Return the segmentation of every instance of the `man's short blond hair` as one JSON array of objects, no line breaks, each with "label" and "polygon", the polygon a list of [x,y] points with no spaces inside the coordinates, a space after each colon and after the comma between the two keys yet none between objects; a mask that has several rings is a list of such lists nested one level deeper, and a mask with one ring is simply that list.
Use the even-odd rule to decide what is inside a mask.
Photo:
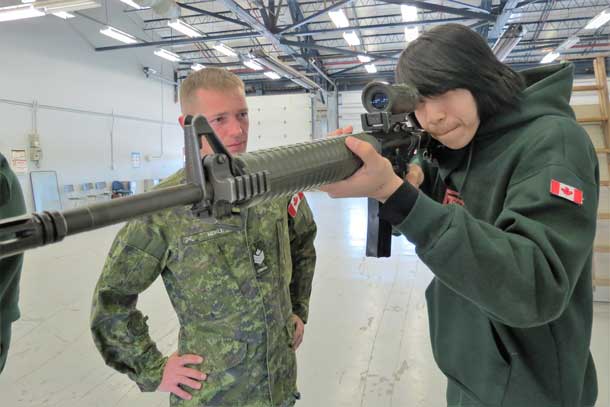
[{"label": "man's short blond hair", "polygon": [[186,103],[193,100],[196,91],[200,89],[224,91],[239,90],[244,92],[245,87],[243,81],[235,74],[225,69],[217,68],[204,68],[204,69],[191,73],[182,83],[180,87],[180,101],[183,111]]}]

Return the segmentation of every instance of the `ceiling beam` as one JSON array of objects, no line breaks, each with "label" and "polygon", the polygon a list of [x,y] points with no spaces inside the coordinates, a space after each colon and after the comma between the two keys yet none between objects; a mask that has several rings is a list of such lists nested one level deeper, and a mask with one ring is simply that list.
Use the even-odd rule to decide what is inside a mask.
[{"label": "ceiling beam", "polygon": [[278,34],[284,34],[289,31],[291,31],[302,26],[303,25],[308,23],[329,12],[337,9],[348,3],[350,3],[354,0],[340,0],[339,2],[335,3],[331,6],[327,7],[327,8],[312,14],[305,18],[289,26],[282,29]]},{"label": "ceiling beam", "polygon": [[504,30],[504,27],[507,23],[510,17],[517,8],[519,0],[508,0],[505,4],[500,15],[499,14],[495,20],[493,29],[488,33],[488,40],[492,42],[498,39]]},{"label": "ceiling beam", "polygon": [[402,4],[415,6],[419,9],[428,10],[439,12],[447,13],[464,17],[471,19],[477,19],[489,21],[495,21],[496,17],[489,12],[481,11],[473,11],[462,8],[456,8],[434,4],[427,3],[420,0],[381,0],[381,2],[402,5]]},{"label": "ceiling beam", "polygon": [[256,32],[245,32],[241,33],[222,35],[213,35],[202,37],[176,39],[159,41],[145,42],[133,44],[99,47],[95,48],[95,51],[109,51],[134,48],[141,48],[157,46],[166,46],[190,44],[205,41],[222,41],[240,39],[244,39],[256,37],[260,34]]},{"label": "ceiling beam", "polygon": [[[331,47],[323,46],[316,44],[311,44],[303,42],[292,41],[284,39],[281,39],[281,42],[286,45],[296,46],[297,47],[315,49],[325,51],[338,53],[344,55],[358,57],[356,56],[361,55],[364,53],[350,50],[350,49]],[[367,55],[376,58],[387,58],[396,59],[397,57],[393,55],[374,53],[367,53]]]},{"label": "ceiling beam", "polygon": [[[359,30],[372,30],[390,28],[400,28],[409,26],[435,24],[441,24],[455,22],[462,22],[466,20],[466,18],[456,17],[458,18],[437,19],[423,20],[408,22],[403,22],[379,24],[359,26]],[[286,36],[305,36],[325,33],[344,32],[346,28],[334,28],[330,29],[325,29],[305,31],[303,32],[287,33]]]},{"label": "ceiling beam", "polygon": [[235,0],[220,0],[225,6],[245,22],[249,24],[251,28],[257,31],[268,40],[277,48],[283,52],[294,57],[294,58],[305,70],[309,69],[309,62],[297,54],[290,46],[284,45],[280,42],[279,36],[273,33],[266,27],[262,24],[247,11],[240,6]]},{"label": "ceiling beam", "polygon": [[[183,3],[177,3],[180,7],[194,12],[203,15],[209,16],[225,21],[242,26],[249,27],[246,23],[242,22],[242,21],[227,17],[221,14],[208,11]],[[187,18],[191,16],[182,16]]]}]

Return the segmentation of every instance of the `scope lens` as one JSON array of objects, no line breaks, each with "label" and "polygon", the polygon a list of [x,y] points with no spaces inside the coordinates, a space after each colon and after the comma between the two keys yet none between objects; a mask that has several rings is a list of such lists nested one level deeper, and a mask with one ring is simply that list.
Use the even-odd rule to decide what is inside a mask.
[{"label": "scope lens", "polygon": [[382,92],[377,92],[372,95],[371,101],[371,105],[376,109],[380,110],[384,110],[388,105],[389,99],[387,94]]}]

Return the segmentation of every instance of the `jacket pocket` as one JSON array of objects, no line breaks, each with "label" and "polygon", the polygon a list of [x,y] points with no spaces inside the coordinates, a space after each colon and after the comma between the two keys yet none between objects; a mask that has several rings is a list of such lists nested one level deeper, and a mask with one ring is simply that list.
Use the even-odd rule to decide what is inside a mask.
[{"label": "jacket pocket", "polygon": [[212,338],[207,341],[208,351],[202,364],[203,370],[207,373],[213,374],[225,372],[240,365],[244,359],[247,351],[247,344],[243,342],[228,338],[216,337],[217,338]]},{"label": "jacket pocket", "polygon": [[190,335],[182,329],[179,348],[179,354],[196,354],[202,356],[204,360],[200,365],[186,365],[207,374],[207,379],[203,381],[201,389],[197,390],[186,388],[189,393],[193,395],[193,399],[189,402],[180,401],[180,405],[197,406],[207,405],[208,403],[231,400],[238,393],[237,386],[242,386],[249,373],[245,360],[247,354],[248,346],[245,342],[238,341],[231,338],[194,332]]},{"label": "jacket pocket", "polygon": [[[435,278],[426,291],[430,324],[430,333],[434,358],[442,372],[467,395],[478,403],[488,406],[500,406],[507,388],[511,370],[510,360],[507,352],[489,320],[474,304],[459,296]],[[459,400],[452,400],[452,394],[448,392],[448,404],[457,403]]]},{"label": "jacket pocket", "polygon": [[174,299],[176,311],[181,314],[181,319],[192,321],[202,320],[207,321],[227,318],[242,312],[245,305],[242,299],[243,276],[251,275],[251,264],[249,255],[244,252],[244,246],[240,235],[230,235],[182,245],[179,249],[179,257],[169,266],[179,285],[178,290],[181,294]]}]

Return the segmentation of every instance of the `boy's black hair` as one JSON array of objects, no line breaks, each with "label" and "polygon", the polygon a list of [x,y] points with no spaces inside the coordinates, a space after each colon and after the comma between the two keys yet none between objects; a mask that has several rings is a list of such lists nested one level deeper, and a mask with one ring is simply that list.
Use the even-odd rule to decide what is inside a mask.
[{"label": "boy's black hair", "polygon": [[518,106],[520,97],[525,85],[523,78],[515,71],[497,59],[484,39],[478,34],[465,26],[457,24],[440,25],[422,34],[401,53],[396,69],[396,82],[407,83],[416,87],[422,96],[436,96],[451,90],[460,88],[469,90],[476,100],[480,121],[484,122],[490,117],[502,112],[514,109]]}]

